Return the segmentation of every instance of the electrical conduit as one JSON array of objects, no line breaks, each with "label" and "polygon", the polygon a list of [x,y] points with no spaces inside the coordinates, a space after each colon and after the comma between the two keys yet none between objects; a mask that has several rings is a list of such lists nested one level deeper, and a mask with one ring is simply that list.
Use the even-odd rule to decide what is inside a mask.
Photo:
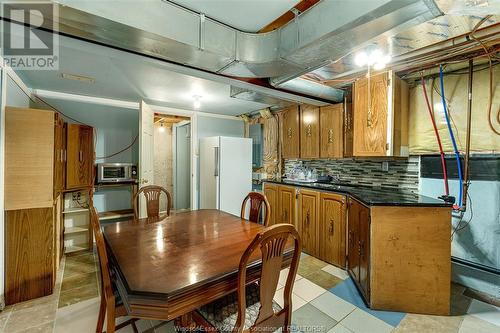
[{"label": "electrical conduit", "polygon": [[458,175],[459,181],[459,193],[457,203],[459,204],[454,205],[454,209],[460,209],[462,203],[463,185],[462,168],[460,160],[460,154],[458,150],[454,135],[451,126],[447,108],[446,104],[444,88],[443,69],[441,64],[440,67],[440,78],[441,94],[443,109],[448,129],[452,143],[454,151],[457,164]]},{"label": "electrical conduit", "polygon": [[445,192],[446,196],[449,196],[449,189],[447,176],[447,172],[444,153],[440,137],[434,117],[431,105],[428,98],[425,81],[422,72],[421,75],[421,82],[424,96],[434,130],[436,138],[439,148],[441,160],[443,175],[444,184],[445,188]]}]

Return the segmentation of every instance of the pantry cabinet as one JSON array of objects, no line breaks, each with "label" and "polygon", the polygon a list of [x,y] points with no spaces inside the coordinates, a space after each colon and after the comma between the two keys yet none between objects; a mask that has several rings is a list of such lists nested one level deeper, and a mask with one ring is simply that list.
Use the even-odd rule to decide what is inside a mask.
[{"label": "pantry cabinet", "polygon": [[66,147],[66,189],[70,189],[87,188],[92,186],[93,180],[94,149],[93,144],[93,128],[85,125],[71,124],[67,124]]},{"label": "pantry cabinet", "polygon": [[298,197],[299,214],[299,218],[297,222],[298,229],[302,242],[303,251],[313,256],[317,256],[318,237],[317,233],[318,229],[319,205],[319,192],[310,190],[300,189]]},{"label": "pantry cabinet", "polygon": [[325,261],[340,267],[345,267],[346,259],[346,249],[345,245],[346,231],[346,201],[345,196],[333,193],[321,192],[319,206],[319,221],[318,225],[319,231],[319,256]]},{"label": "pantry cabinet", "polygon": [[369,272],[370,264],[370,209],[352,198],[349,198],[348,221],[348,253],[347,264],[348,270],[368,304],[370,300],[370,285],[369,280],[370,276]]},{"label": "pantry cabinet", "polygon": [[354,84],[353,91],[353,100],[354,106],[353,115],[354,119],[353,156],[408,156],[408,85],[391,72],[386,72],[357,80]]},{"label": "pantry cabinet", "polygon": [[300,125],[300,157],[308,159],[311,158],[319,158],[320,154],[320,142],[319,138],[320,134],[320,122],[319,118],[320,114],[319,107],[308,105],[304,105],[300,107],[301,118]]},{"label": "pantry cabinet", "polygon": [[283,112],[283,119],[282,140],[281,144],[282,152],[282,157],[286,159],[292,159],[300,157],[300,120],[299,109],[298,104],[289,108]]},{"label": "pantry cabinet", "polygon": [[54,140],[54,196],[56,196],[65,189],[65,173],[66,169],[65,165],[66,151],[65,149],[66,145],[65,124],[61,116],[57,112],[55,115]]}]

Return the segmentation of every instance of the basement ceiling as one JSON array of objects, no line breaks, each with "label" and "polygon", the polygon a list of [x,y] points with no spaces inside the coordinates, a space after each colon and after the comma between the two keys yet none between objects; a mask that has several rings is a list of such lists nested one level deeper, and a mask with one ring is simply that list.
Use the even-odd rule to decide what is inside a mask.
[{"label": "basement ceiling", "polygon": [[173,0],[173,2],[199,13],[202,13],[209,17],[242,31],[251,32],[257,32],[296,5],[300,0]]}]

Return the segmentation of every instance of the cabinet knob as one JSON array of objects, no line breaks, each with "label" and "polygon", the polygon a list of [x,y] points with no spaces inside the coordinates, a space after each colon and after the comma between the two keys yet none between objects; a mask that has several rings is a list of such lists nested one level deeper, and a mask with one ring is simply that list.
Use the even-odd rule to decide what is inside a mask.
[{"label": "cabinet knob", "polygon": [[288,138],[292,138],[292,128],[288,128],[287,133]]},{"label": "cabinet knob", "polygon": [[306,127],[306,136],[311,137],[312,135],[312,125],[310,124],[309,123]]}]

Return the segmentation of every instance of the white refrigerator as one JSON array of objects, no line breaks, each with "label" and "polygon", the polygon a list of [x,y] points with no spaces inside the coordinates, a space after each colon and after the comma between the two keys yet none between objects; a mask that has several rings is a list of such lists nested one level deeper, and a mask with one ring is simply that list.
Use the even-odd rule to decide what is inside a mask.
[{"label": "white refrigerator", "polygon": [[252,188],[252,139],[248,138],[226,137],[218,136],[200,139],[199,151],[200,161],[200,209],[218,209],[239,216],[243,200]]}]

